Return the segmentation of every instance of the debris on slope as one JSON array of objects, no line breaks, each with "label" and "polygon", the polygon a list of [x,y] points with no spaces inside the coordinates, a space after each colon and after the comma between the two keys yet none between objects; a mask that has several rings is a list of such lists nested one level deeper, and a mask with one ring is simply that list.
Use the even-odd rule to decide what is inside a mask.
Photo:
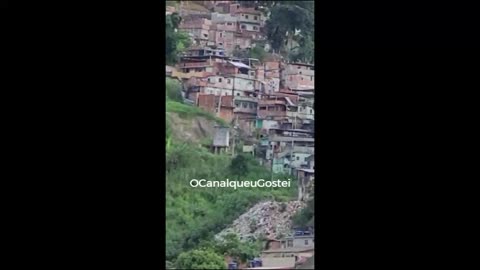
[{"label": "debris on slope", "polygon": [[305,203],[300,201],[280,202],[268,201],[258,203],[234,221],[234,223],[228,228],[216,235],[216,239],[221,239],[226,235],[230,233],[238,234],[241,240],[246,240],[250,239],[254,240],[259,239],[278,239],[290,235],[292,222],[291,221],[292,216],[298,211],[305,207]]}]

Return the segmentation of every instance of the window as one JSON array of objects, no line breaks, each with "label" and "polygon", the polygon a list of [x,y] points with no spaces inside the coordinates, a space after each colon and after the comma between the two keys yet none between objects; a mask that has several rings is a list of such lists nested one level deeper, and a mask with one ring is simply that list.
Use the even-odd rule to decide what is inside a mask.
[{"label": "window", "polygon": [[288,240],[287,245],[287,247],[293,247],[293,240]]},{"label": "window", "polygon": [[248,19],[249,18],[248,15],[245,15],[245,18]]},{"label": "window", "polygon": [[245,25],[241,25],[241,29],[246,29],[246,26]]},{"label": "window", "polygon": [[[219,42],[221,43],[218,43],[219,46],[223,46],[223,43]],[[219,55],[220,55],[224,54],[220,52]]]},{"label": "window", "polygon": [[303,77],[301,77],[301,80],[303,80]]},{"label": "window", "polygon": [[298,156],[295,158],[298,160],[301,158]]},{"label": "window", "polygon": [[190,71],[190,69],[187,68],[186,71],[188,74]]},{"label": "window", "polygon": [[227,79],[227,83],[230,84],[231,82],[231,80],[229,79]]},{"label": "window", "polygon": [[233,24],[229,22],[228,21],[227,25],[230,26]]},{"label": "window", "polygon": [[299,71],[299,74],[302,74],[302,71]]},{"label": "window", "polygon": [[223,35],[223,33],[219,33],[219,36],[222,37]]},{"label": "window", "polygon": [[246,103],[242,103],[243,108],[247,108],[247,104]]},{"label": "window", "polygon": [[308,245],[308,240],[305,240],[305,245]]},{"label": "window", "polygon": [[237,93],[237,96],[240,96],[240,93]]},{"label": "window", "polygon": [[208,36],[208,34],[203,34],[203,35],[206,39]]},{"label": "window", "polygon": [[207,80],[210,84],[211,81],[209,77]]},{"label": "window", "polygon": [[313,114],[313,110],[311,109],[310,108],[310,113]]},{"label": "window", "polygon": [[257,26],[253,26],[253,30],[258,30]]},{"label": "window", "polygon": [[241,106],[240,105],[240,104],[237,100],[235,103],[236,108],[237,107]]},{"label": "window", "polygon": [[254,20],[258,20],[258,17],[256,16],[254,16]]},{"label": "window", "polygon": [[222,82],[222,78],[220,78],[219,77],[218,82]]}]

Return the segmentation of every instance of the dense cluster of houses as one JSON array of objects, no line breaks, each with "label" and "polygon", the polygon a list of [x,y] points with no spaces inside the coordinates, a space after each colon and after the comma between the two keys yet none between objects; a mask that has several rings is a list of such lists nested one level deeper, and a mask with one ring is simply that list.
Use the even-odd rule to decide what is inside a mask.
[{"label": "dense cluster of houses", "polygon": [[[250,143],[243,144],[243,151],[252,153],[259,158],[261,162],[275,173],[288,173],[296,176],[300,181],[299,200],[305,200],[308,195],[307,188],[313,182],[314,168],[314,90],[315,77],[314,66],[306,63],[290,63],[273,54],[269,54],[262,62],[257,59],[232,57],[232,51],[237,48],[248,49],[255,45],[257,41],[264,39],[263,32],[266,19],[260,8],[245,8],[233,1],[203,1],[203,5],[209,8],[210,12],[191,11],[184,9],[177,10],[182,17],[180,29],[189,33],[195,44],[180,57],[180,62],[174,67],[166,67],[166,74],[182,82],[185,101],[208,111],[229,123],[242,133],[243,137],[251,138]],[[215,152],[233,149],[237,137],[223,127],[219,127],[218,132],[212,145]],[[170,7],[167,7],[167,14],[176,11]]]},{"label": "dense cluster of houses", "polygon": [[[252,145],[243,145],[246,152],[254,152],[255,156],[260,157],[264,164],[275,173],[287,173],[295,175],[308,183],[313,176],[314,168],[313,160],[314,146],[314,66],[302,63],[287,63],[278,58],[272,57],[262,62],[252,58],[241,59],[230,56],[223,49],[201,48],[192,48],[185,53],[176,67],[167,67],[167,74],[183,83],[183,94],[186,100],[193,104],[206,110],[238,128],[244,136],[252,138]],[[221,149],[225,150],[231,148],[236,137],[219,127],[223,137],[216,139],[215,149]],[[301,197],[306,193],[300,193]]]},{"label": "dense cluster of houses", "polygon": [[215,46],[224,50],[228,53],[232,53],[236,49],[244,49],[251,48],[257,42],[266,39],[263,30],[266,19],[262,11],[257,8],[246,8],[237,3],[230,1],[204,1],[203,5],[213,12],[196,12],[185,9],[179,10],[182,17],[182,22],[179,29],[189,33],[195,45],[200,46]]},{"label": "dense cluster of houses", "polygon": [[[243,141],[243,152],[252,153],[267,167],[274,173],[284,173],[294,175],[298,180],[298,199],[302,201],[307,200],[314,183],[314,118],[315,71],[313,65],[306,63],[296,63],[288,62],[278,55],[270,54],[261,62],[257,59],[232,57],[235,50],[249,50],[266,39],[264,31],[266,18],[261,8],[245,8],[233,1],[202,1],[210,12],[191,11],[167,7],[167,15],[177,11],[183,19],[178,29],[189,33],[194,45],[184,53],[176,66],[166,66],[166,75],[182,82],[184,101],[194,106],[198,106],[224,120],[233,128],[219,126],[212,142],[212,149],[215,153],[234,150],[240,133]],[[308,230],[296,231],[292,237],[279,240],[270,240],[268,246],[260,258],[246,266],[252,269],[294,269],[299,265],[304,265],[313,259],[314,239],[313,227]],[[238,267],[232,264],[231,269]]]},{"label": "dense cluster of houses", "polygon": [[[310,265],[314,257],[315,237],[313,226],[294,230],[293,235],[280,240],[271,239],[267,242],[265,250],[261,254],[260,258],[256,258],[250,261],[246,265],[242,265],[235,261],[230,261],[227,269],[250,269],[254,270],[269,269],[301,269],[305,266]],[[312,269],[311,265],[308,269]]]},{"label": "dense cluster of houses", "polygon": [[[194,37],[196,44],[181,56],[179,64],[174,67],[167,67],[167,75],[182,80],[185,99],[190,103],[205,109],[237,127],[243,134],[254,138],[255,145],[244,145],[245,152],[254,152],[256,156],[260,156],[266,165],[275,173],[287,173],[296,175],[305,186],[313,180],[314,126],[314,90],[315,74],[313,65],[302,63],[290,63],[283,61],[281,57],[270,55],[262,61],[250,58],[242,59],[231,56],[231,51],[234,47],[247,48],[254,44],[260,30],[265,25],[262,13],[252,8],[248,9],[242,8],[237,4],[218,2],[215,8],[228,13],[210,12],[211,19],[204,18],[206,14],[186,14],[180,29],[188,32]],[[216,139],[215,150],[229,149],[236,138],[219,126],[219,132],[225,135],[223,139]],[[299,195],[301,200],[307,193],[300,190]]]}]

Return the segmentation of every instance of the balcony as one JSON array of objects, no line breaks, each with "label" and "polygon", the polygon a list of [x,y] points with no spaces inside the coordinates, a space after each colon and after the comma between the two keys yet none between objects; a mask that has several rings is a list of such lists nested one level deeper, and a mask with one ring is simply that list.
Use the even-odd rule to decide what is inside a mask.
[{"label": "balcony", "polygon": [[257,102],[258,104],[257,98],[253,97],[239,96],[235,96],[234,99],[235,102],[243,102],[252,103],[256,104],[253,106],[257,107]]},{"label": "balcony", "polygon": [[262,118],[269,117],[286,117],[286,111],[273,111],[263,110],[259,110],[258,112],[258,116]]},{"label": "balcony", "polygon": [[294,141],[294,143],[297,142],[315,142],[315,138],[307,137],[296,137],[286,136],[274,135],[270,137],[270,141],[275,142],[290,142]]},{"label": "balcony", "polygon": [[279,99],[277,100],[259,100],[258,102],[259,106],[276,105],[285,105],[283,106],[287,105],[284,103],[286,103],[284,99],[283,100]]},{"label": "balcony", "polygon": [[298,113],[297,116],[299,119],[306,120],[314,120],[314,114],[300,113]]},{"label": "balcony", "polygon": [[182,63],[178,66],[181,68],[200,68],[212,66],[209,62],[190,62],[188,63]]},{"label": "balcony", "polygon": [[234,113],[242,113],[255,114],[257,113],[257,109],[256,107],[254,108],[246,107],[248,108],[241,107],[237,107],[233,109]]}]

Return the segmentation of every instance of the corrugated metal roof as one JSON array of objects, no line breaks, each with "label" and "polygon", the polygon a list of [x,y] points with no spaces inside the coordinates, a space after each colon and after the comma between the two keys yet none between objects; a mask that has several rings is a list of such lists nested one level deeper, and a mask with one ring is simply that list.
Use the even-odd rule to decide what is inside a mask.
[{"label": "corrugated metal roof", "polygon": [[235,66],[240,68],[244,68],[251,69],[249,66],[242,63],[234,62],[229,61],[229,63]]},{"label": "corrugated metal roof", "polygon": [[291,101],[289,97],[285,97],[286,100],[290,106],[295,106],[295,104]]}]

